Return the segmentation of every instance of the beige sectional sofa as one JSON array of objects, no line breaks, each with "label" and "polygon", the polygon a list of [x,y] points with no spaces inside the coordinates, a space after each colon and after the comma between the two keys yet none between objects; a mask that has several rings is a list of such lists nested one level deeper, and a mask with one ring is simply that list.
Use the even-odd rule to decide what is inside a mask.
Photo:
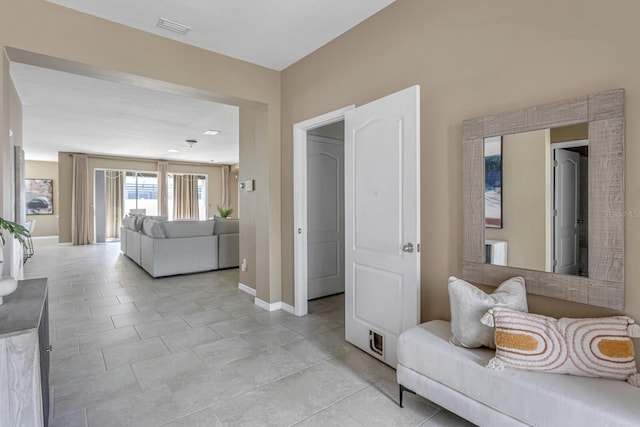
[{"label": "beige sectional sofa", "polygon": [[238,267],[239,263],[239,225],[237,219],[214,218],[204,221],[185,220],[169,221],[162,217],[126,216],[121,231],[121,249],[124,254],[138,264],[153,277],[158,277],[199,272]]}]

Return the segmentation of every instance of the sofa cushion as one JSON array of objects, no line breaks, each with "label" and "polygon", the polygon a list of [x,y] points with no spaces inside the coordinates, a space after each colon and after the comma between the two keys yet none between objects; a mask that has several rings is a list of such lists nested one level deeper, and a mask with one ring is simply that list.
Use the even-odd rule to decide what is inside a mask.
[{"label": "sofa cushion", "polygon": [[213,235],[214,227],[214,220],[196,221],[198,220],[180,220],[178,221],[168,221],[163,223],[164,230],[167,238],[195,237]]},{"label": "sofa cushion", "polygon": [[214,217],[215,223],[214,234],[220,235],[223,234],[230,234],[239,233],[239,220],[237,219],[228,218]]},{"label": "sofa cushion", "polygon": [[154,216],[140,215],[136,215],[135,218],[135,230],[140,232],[143,231],[144,222],[149,218],[152,219],[159,221],[165,221],[167,220],[167,216]]},{"label": "sofa cushion", "polygon": [[484,346],[495,348],[493,328],[482,324],[481,319],[488,309],[495,307],[505,307],[524,312],[528,311],[526,291],[523,277],[515,277],[505,281],[491,294],[487,293],[465,281],[450,276],[448,286],[450,299],[452,332],[452,343],[463,347],[474,348]]},{"label": "sofa cushion", "polygon": [[164,230],[164,221],[160,221],[150,217],[148,217],[144,220],[143,227],[143,232],[148,236],[156,238],[167,238],[166,234]]},{"label": "sofa cushion", "polygon": [[134,215],[127,215],[123,218],[122,223],[123,227],[135,231],[136,227],[136,218],[138,218]]},{"label": "sofa cushion", "polygon": [[557,319],[541,315],[525,313],[502,308],[494,308],[483,318],[483,322],[495,325],[496,359],[491,362],[490,366],[500,369],[504,366],[535,371],[626,380],[637,373],[634,346],[631,337],[640,337],[640,326],[636,325],[633,319],[626,316],[617,316],[579,319],[565,318]]}]

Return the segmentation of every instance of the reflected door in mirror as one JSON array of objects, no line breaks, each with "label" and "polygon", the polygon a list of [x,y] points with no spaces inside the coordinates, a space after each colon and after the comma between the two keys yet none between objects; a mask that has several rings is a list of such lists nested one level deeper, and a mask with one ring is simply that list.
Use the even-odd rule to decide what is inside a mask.
[{"label": "reflected door in mirror", "polygon": [[508,260],[485,257],[487,263],[534,270],[588,276],[588,240],[586,222],[588,211],[588,126],[581,124],[484,138],[485,161],[485,243],[492,241],[508,242],[509,252]]}]

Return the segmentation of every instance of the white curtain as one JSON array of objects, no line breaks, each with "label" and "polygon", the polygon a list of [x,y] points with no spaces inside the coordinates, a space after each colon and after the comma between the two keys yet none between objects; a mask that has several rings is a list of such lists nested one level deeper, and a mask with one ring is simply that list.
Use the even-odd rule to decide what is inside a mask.
[{"label": "white curtain", "polygon": [[180,175],[176,174],[174,177],[174,184],[173,188],[174,204],[173,219],[199,219],[198,198],[198,175]]},{"label": "white curtain", "polygon": [[124,172],[112,170],[107,170],[105,175],[106,179],[106,192],[105,233],[105,238],[120,238],[120,229],[124,213],[123,212],[123,200],[124,176]]},{"label": "white curtain", "polygon": [[73,173],[72,196],[72,245],[82,245],[91,244],[93,236],[90,227],[90,220],[89,177],[88,156],[85,154],[73,154]]},{"label": "white curtain", "polygon": [[227,164],[221,167],[222,188],[221,203],[221,207],[225,208],[225,209],[229,207],[229,178],[230,168]]},{"label": "white curtain", "polygon": [[167,175],[168,169],[168,161],[158,161],[157,166],[157,178],[158,200],[158,216],[168,216],[168,179]]}]

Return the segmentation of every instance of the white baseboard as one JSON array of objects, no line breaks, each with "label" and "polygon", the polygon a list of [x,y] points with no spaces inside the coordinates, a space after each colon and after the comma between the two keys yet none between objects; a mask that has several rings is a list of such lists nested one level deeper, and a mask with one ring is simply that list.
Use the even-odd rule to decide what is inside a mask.
[{"label": "white baseboard", "polygon": [[238,289],[255,297],[256,295],[256,290],[244,284],[239,282],[238,285]]},{"label": "white baseboard", "polygon": [[284,311],[295,315],[295,307],[292,306],[283,302],[281,304],[281,309]]},{"label": "white baseboard", "polygon": [[295,314],[295,308],[292,306],[283,302],[268,303],[256,297],[254,301],[255,305],[265,310],[270,311],[282,310],[291,314]]},{"label": "white baseboard", "polygon": [[273,311],[280,310],[282,307],[282,302],[268,303],[256,297],[254,301],[255,305],[265,310],[269,311]]}]

